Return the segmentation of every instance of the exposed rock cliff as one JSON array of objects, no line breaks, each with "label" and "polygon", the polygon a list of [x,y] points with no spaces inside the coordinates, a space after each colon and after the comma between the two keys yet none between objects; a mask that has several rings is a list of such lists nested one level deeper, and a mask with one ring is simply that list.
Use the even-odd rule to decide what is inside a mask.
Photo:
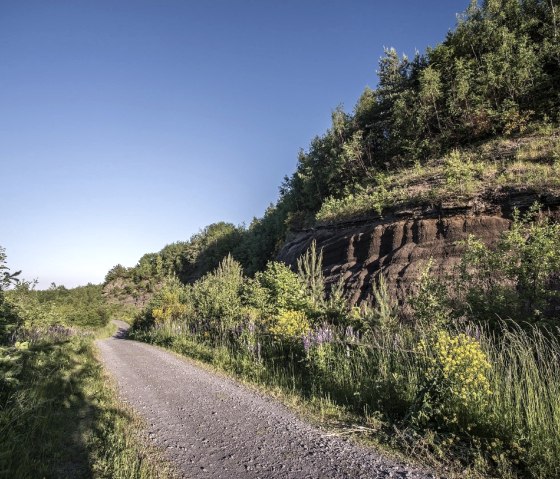
[{"label": "exposed rock cliff", "polygon": [[392,291],[401,300],[419,278],[429,259],[433,259],[433,271],[440,275],[451,273],[460,260],[463,250],[461,242],[472,234],[487,244],[493,244],[503,231],[509,228],[514,208],[525,209],[536,201],[543,205],[547,214],[559,216],[560,197],[555,195],[544,195],[528,190],[503,189],[466,201],[422,208],[390,211],[382,216],[378,215],[349,222],[321,226],[311,229],[294,233],[279,253],[278,259],[295,266],[298,257],[308,249],[314,239],[317,243],[317,247],[323,251],[324,273],[328,282],[334,282],[343,277],[348,295],[353,303],[372,300],[372,281],[380,270],[385,274]]}]

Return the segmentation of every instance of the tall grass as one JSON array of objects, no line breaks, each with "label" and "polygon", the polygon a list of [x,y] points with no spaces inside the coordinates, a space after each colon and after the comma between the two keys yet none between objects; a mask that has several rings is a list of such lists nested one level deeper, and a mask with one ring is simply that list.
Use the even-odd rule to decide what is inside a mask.
[{"label": "tall grass", "polygon": [[0,393],[0,477],[11,478],[143,478],[167,477],[166,469],[159,464],[154,453],[136,435],[140,427],[138,420],[118,400],[95,356],[94,337],[92,332],[59,326],[46,328],[42,335],[38,329],[22,338],[13,346],[2,347],[0,353],[0,377],[2,381]]},{"label": "tall grass", "polygon": [[532,477],[560,477],[560,344],[557,334],[550,334],[534,328],[526,331],[515,325],[510,324],[503,327],[499,338],[487,336],[482,338],[492,366],[491,373],[491,383],[493,392],[490,407],[491,420],[496,429],[496,436],[506,442],[512,460],[525,463]]},{"label": "tall grass", "polygon": [[[499,335],[470,327],[463,332],[475,337],[485,353],[490,365],[488,376],[491,393],[487,402],[473,402],[467,421],[445,424],[438,415],[429,418],[420,429],[415,419],[422,412],[426,372],[426,357],[417,347],[420,341],[432,334],[427,329],[402,326],[392,331],[378,331],[361,337],[335,328],[328,340],[305,349],[304,344],[261,335],[256,338],[259,349],[258,354],[233,337],[213,342],[203,335],[194,334],[179,322],[156,325],[149,330],[135,333],[137,338],[167,347],[187,356],[210,363],[247,381],[278,389],[312,403],[332,404],[366,424],[373,415],[388,427],[413,428],[421,436],[435,438],[425,448],[442,456],[447,454],[462,455],[462,467],[501,477],[522,477],[549,478],[560,477],[560,378],[558,374],[560,344],[556,336],[534,329],[525,330],[505,323]],[[435,409],[441,405],[431,404]]]}]

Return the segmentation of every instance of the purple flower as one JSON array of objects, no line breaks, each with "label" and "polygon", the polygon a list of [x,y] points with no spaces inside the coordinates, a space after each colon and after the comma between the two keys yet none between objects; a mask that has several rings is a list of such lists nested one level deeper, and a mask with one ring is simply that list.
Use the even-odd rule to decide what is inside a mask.
[{"label": "purple flower", "polygon": [[255,332],[255,323],[253,322],[249,322],[248,326],[248,330],[251,335],[253,335]]},{"label": "purple flower", "polygon": [[332,327],[326,323],[322,325],[309,332],[302,337],[303,345],[306,352],[313,347],[318,347],[324,344],[334,342],[334,333]]}]

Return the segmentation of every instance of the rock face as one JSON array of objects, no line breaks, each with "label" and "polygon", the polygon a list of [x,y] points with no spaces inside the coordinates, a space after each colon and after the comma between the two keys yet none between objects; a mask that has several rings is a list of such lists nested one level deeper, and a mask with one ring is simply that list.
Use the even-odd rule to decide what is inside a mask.
[{"label": "rock face", "polygon": [[438,275],[452,274],[460,261],[464,248],[460,243],[472,234],[488,245],[496,242],[502,233],[509,228],[514,207],[525,209],[536,201],[542,203],[548,213],[557,218],[560,197],[541,196],[529,191],[503,191],[493,193],[491,197],[471,199],[462,203],[442,205],[416,210],[394,210],[383,216],[364,218],[356,221],[318,227],[308,230],[293,233],[278,255],[278,259],[295,267],[298,257],[310,247],[312,241],[316,240],[318,249],[322,249],[324,274],[329,284],[343,278],[347,295],[354,305],[362,301],[373,302],[372,286],[378,273],[382,271],[393,294],[401,300],[412,289],[432,258],[432,272]]}]

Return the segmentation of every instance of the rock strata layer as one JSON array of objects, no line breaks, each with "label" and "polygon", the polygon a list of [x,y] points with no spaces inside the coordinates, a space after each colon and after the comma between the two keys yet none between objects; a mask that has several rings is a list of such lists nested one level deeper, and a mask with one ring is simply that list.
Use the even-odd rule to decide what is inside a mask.
[{"label": "rock strata layer", "polygon": [[495,243],[503,232],[510,228],[514,207],[524,211],[537,200],[544,208],[544,212],[558,218],[560,197],[525,191],[502,191],[486,198],[481,197],[462,202],[443,204],[436,207],[394,210],[382,216],[376,216],[328,225],[294,233],[279,252],[278,259],[295,267],[298,257],[306,251],[314,240],[323,254],[323,270],[328,283],[334,283],[343,278],[347,294],[354,304],[364,301],[372,302],[374,280],[381,270],[385,276],[392,294],[402,300],[410,290],[414,288],[430,260],[432,261],[432,272],[440,276],[454,273],[464,251],[463,243],[471,234],[489,245]]}]

